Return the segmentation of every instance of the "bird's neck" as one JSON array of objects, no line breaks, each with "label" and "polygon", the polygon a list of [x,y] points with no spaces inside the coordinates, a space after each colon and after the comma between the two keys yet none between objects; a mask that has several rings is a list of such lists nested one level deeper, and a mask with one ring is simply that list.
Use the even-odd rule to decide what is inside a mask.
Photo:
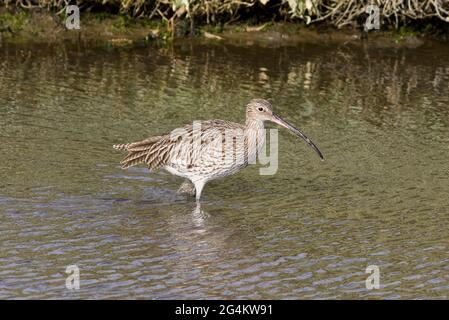
[{"label": "bird's neck", "polygon": [[259,120],[247,119],[245,129],[245,142],[248,154],[248,163],[255,163],[257,155],[265,143],[265,137],[264,122]]},{"label": "bird's neck", "polygon": [[245,130],[248,131],[256,131],[256,132],[264,129],[264,122],[262,121],[249,118],[246,119]]}]

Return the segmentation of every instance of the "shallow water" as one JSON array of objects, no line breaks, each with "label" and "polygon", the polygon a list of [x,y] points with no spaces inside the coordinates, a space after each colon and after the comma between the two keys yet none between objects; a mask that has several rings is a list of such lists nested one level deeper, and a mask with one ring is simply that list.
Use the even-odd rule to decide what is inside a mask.
[{"label": "shallow water", "polygon": [[[0,298],[280,298],[284,299],[353,298],[449,298],[449,97],[449,45],[427,44],[419,48],[377,48],[371,45],[349,44],[337,46],[303,45],[288,47],[235,46],[228,44],[186,43],[167,48],[94,49],[87,47],[1,45],[0,54]],[[118,164],[122,155],[111,148],[112,144],[139,140],[196,120],[214,118],[243,121],[245,102],[254,97],[269,98],[277,112],[309,134],[327,158],[322,163],[308,146],[284,130],[279,130],[279,168],[274,176],[259,175],[259,166],[253,166],[232,177],[210,183],[205,187],[201,209],[196,207],[194,200],[175,194],[182,180],[163,172],[151,174],[143,166],[121,171]],[[80,267],[80,289],[72,292],[65,287],[68,265]],[[367,265],[380,267],[380,288],[368,290],[365,285]]]}]

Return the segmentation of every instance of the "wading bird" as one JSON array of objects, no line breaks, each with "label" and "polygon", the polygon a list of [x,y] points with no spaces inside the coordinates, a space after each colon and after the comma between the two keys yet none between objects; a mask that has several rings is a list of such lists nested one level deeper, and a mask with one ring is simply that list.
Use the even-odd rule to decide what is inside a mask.
[{"label": "wading bird", "polygon": [[121,162],[123,169],[142,163],[146,164],[151,171],[162,168],[175,175],[180,176],[186,179],[177,192],[196,195],[196,200],[199,201],[203,188],[208,181],[233,174],[250,164],[256,162],[257,155],[265,144],[265,136],[264,121],[270,121],[288,129],[303,140],[316,151],[320,158],[324,160],[323,155],[315,144],[299,130],[295,128],[272,111],[272,106],[266,99],[253,99],[246,105],[246,120],[245,125],[228,121],[216,120],[198,121],[174,130],[170,133],[149,138],[138,142],[114,145],[115,149],[129,152]]}]

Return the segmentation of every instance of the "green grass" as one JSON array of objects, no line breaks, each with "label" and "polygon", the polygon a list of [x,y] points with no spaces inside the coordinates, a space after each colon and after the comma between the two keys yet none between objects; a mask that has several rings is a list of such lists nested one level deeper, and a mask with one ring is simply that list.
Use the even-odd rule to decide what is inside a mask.
[{"label": "green grass", "polygon": [[7,12],[0,14],[0,31],[2,32],[6,32],[15,33],[20,32],[23,28],[27,20],[27,15],[24,11],[14,14]]}]

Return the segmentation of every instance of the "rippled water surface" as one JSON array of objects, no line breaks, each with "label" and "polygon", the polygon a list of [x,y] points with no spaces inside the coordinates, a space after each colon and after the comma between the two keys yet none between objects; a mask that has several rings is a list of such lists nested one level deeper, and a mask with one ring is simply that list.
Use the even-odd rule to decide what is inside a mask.
[{"label": "rippled water surface", "polygon": [[[449,45],[427,44],[418,48],[385,48],[356,44],[335,46],[303,45],[284,47],[238,46],[219,44],[184,43],[170,48],[149,48],[93,49],[88,47],[0,45],[0,298],[279,298],[286,299],[349,298],[449,298]],[[279,130],[279,167],[275,176],[259,176],[259,166],[253,166],[231,177],[207,184],[200,209],[191,198],[175,194],[182,180],[164,172],[150,174],[144,166],[121,171],[118,164],[122,155],[111,148],[111,144],[134,141],[167,131],[194,120],[216,118],[244,122],[244,104],[253,97],[269,98],[277,112],[312,137],[327,157],[324,163],[301,141],[284,130]],[[71,264],[80,268],[81,288],[77,292],[65,289],[66,269]],[[367,265],[380,267],[380,289],[368,290],[365,285]]]}]

